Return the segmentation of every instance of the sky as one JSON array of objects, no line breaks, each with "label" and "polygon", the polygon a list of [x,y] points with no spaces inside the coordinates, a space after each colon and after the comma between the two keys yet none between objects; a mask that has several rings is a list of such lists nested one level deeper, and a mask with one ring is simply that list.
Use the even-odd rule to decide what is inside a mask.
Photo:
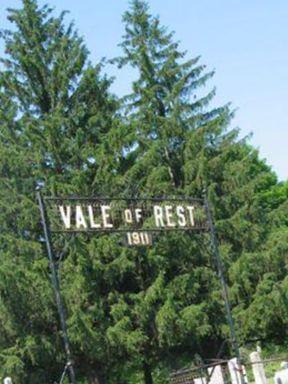
[{"label": "sky", "polygon": [[[287,180],[288,176],[287,156],[288,140],[288,81],[288,0],[269,0],[149,0],[152,13],[159,16],[162,24],[175,32],[175,38],[181,42],[180,47],[187,52],[187,59],[200,55],[201,61],[209,69],[215,70],[215,74],[208,87],[216,87],[217,93],[213,103],[218,106],[231,102],[236,114],[231,127],[239,127],[241,138],[252,133],[250,141],[259,151],[261,158],[265,159],[281,180]],[[55,8],[56,13],[65,10],[70,10],[67,21],[74,20],[79,33],[83,36],[90,53],[90,58],[93,63],[104,57],[111,58],[119,55],[121,52],[118,46],[124,31],[121,14],[129,7],[129,0],[39,0],[40,4],[48,3]],[[128,93],[135,74],[129,70],[120,70],[110,67],[105,70],[116,78],[111,90],[120,96]],[[6,8],[21,6],[21,0],[0,0],[0,28],[8,28]],[[0,41],[0,55],[3,55],[3,45]]]}]

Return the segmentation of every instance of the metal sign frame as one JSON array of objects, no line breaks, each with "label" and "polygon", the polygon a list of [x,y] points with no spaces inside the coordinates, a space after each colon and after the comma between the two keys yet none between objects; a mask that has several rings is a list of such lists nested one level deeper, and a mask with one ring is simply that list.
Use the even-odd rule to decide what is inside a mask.
[{"label": "metal sign frame", "polygon": [[[43,197],[41,191],[37,191],[37,198],[39,206],[44,235],[52,278],[52,282],[55,293],[57,306],[63,338],[65,352],[67,361],[66,362],[64,373],[68,370],[70,380],[71,384],[76,384],[76,380],[71,350],[68,335],[64,306],[60,290],[59,278],[52,247],[51,236],[51,230],[48,219],[46,203],[65,201],[82,202],[101,201],[105,202],[112,201],[123,201],[136,203],[140,201],[147,203],[156,202],[160,203],[165,201],[174,202],[179,202],[184,201],[197,204],[201,206],[205,213],[205,223],[199,227],[181,228],[139,228],[141,227],[119,229],[115,228],[111,228],[103,230],[53,230],[53,233],[102,233],[119,233],[128,232],[132,230],[136,231],[152,232],[170,232],[175,231],[198,232],[206,231],[210,233],[212,253],[215,259],[219,279],[221,284],[227,319],[229,326],[232,349],[240,364],[241,360],[239,346],[236,335],[229,299],[227,284],[225,279],[223,261],[222,263],[218,245],[216,231],[209,202],[205,190],[203,194],[203,199],[186,197],[172,198],[167,197],[159,198],[126,198],[86,197],[77,196],[63,197]],[[243,384],[245,379],[241,378]]]}]

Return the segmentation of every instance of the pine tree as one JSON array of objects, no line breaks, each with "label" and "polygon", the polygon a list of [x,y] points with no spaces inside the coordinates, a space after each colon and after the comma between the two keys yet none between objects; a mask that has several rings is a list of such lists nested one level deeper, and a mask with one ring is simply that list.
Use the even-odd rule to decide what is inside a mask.
[{"label": "pine tree", "polygon": [[[123,56],[114,60],[119,66],[130,65],[138,72],[138,78],[133,82],[131,94],[124,98],[127,122],[131,131],[128,151],[125,158],[127,167],[124,177],[126,189],[136,194],[149,196],[178,195],[202,197],[203,189],[207,188],[217,225],[221,252],[227,271],[243,252],[255,250],[261,245],[268,232],[268,210],[263,210],[257,196],[277,183],[276,177],[254,149],[244,140],[238,140],[238,129],[227,129],[233,116],[229,105],[214,109],[208,108],[216,90],[204,93],[201,88],[213,76],[213,72],[207,72],[199,57],[185,61],[185,53],[181,52],[171,33],[161,26],[159,19],[150,15],[147,3],[141,0],[134,0],[129,10],[124,14],[125,32],[122,43]],[[131,361],[143,371],[143,379],[146,384],[152,383],[157,370],[165,365],[172,369],[197,353],[206,358],[215,355],[223,339],[229,337],[223,307],[220,288],[213,270],[214,266],[207,237],[195,237],[178,234],[159,238],[151,250],[137,253],[138,289],[134,286],[123,293],[115,305],[114,325],[109,332],[109,337],[131,356]],[[130,353],[128,340],[133,331],[137,335],[138,355],[136,360]]]},{"label": "pine tree", "polygon": [[[64,13],[55,18],[49,6],[39,8],[35,0],[23,0],[23,9],[9,11],[9,19],[14,25],[14,30],[1,32],[6,45],[6,55],[1,61],[3,68],[0,73],[0,205],[0,299],[0,349],[0,375],[10,375],[24,383],[36,383],[58,380],[65,361],[37,205],[35,201],[35,187],[43,186],[47,195],[144,195],[148,196],[179,195],[200,197],[206,187],[216,221],[221,254],[226,268],[238,334],[244,342],[255,330],[266,299],[272,299],[276,317],[268,308],[260,328],[259,337],[279,337],[279,330],[286,328],[286,320],[280,319],[286,309],[286,279],[284,275],[287,229],[285,214],[287,207],[287,188],[277,184],[276,176],[245,139],[239,140],[237,130],[229,128],[233,114],[229,106],[211,109],[209,105],[216,90],[205,93],[206,83],[213,76],[200,61],[199,57],[187,61],[173,37],[150,12],[145,1],[134,0],[124,16],[126,31],[122,44],[123,56],[116,60],[119,66],[130,65],[138,71],[132,94],[124,98],[122,106],[109,90],[111,80],[102,74],[103,62],[93,66],[88,60],[88,51],[72,24],[65,28]],[[53,238],[55,255],[61,255],[58,265],[61,284],[67,310],[67,321],[78,381],[96,384],[163,383],[171,370],[190,362],[197,353],[205,358],[214,357],[222,341],[229,337],[221,294],[207,235],[177,234],[157,236],[151,249],[131,249],[119,245],[117,236]],[[121,117],[119,106],[126,112]]]},{"label": "pine tree", "polygon": [[[6,55],[1,59],[2,67],[0,74],[0,125],[1,184],[0,188],[1,204],[0,220],[1,224],[0,245],[1,258],[0,275],[1,304],[0,369],[1,375],[9,375],[23,383],[38,383],[58,380],[65,364],[65,360],[54,297],[50,282],[50,274],[44,245],[39,213],[35,198],[35,188],[42,186],[46,195],[77,194],[87,195],[112,193],[113,184],[117,179],[119,120],[117,116],[117,100],[108,92],[112,80],[101,74],[102,64],[92,65],[88,60],[88,51],[72,24],[65,26],[63,13],[57,18],[48,6],[40,8],[34,0],[23,0],[23,9],[10,9],[8,18],[14,27],[12,31],[2,31],[2,37],[5,41]],[[67,309],[68,325],[78,378],[86,378],[90,383],[100,382],[111,360],[106,357],[108,352],[103,328],[106,323],[105,303],[98,294],[100,290],[97,279],[93,286],[93,280],[98,273],[98,266],[94,259],[93,248],[87,239],[80,238],[68,240],[58,237],[53,239],[55,254],[59,255],[63,249],[68,249],[59,265],[59,273]]]},{"label": "pine tree", "polygon": [[233,265],[231,269],[231,278],[233,282],[231,293],[238,302],[235,312],[238,320],[241,325],[241,335],[244,340],[258,339],[263,341],[263,345],[271,346],[271,344],[282,345],[286,343],[287,337],[288,302],[287,299],[287,238],[288,234],[287,225],[288,191],[288,187],[287,183],[280,183],[259,195],[258,199],[262,209],[268,211],[268,231],[267,236],[261,247],[253,252],[243,252],[237,261]]},{"label": "pine tree", "polygon": [[[185,62],[185,54],[179,50],[179,44],[173,41],[173,35],[160,26],[159,20],[149,15],[147,3],[140,1],[134,1],[130,9],[124,16],[126,31],[122,44],[124,56],[116,60],[120,67],[128,63],[138,71],[139,77],[133,84],[133,93],[126,98],[127,121],[134,133],[134,141],[127,156],[129,167],[125,175],[125,185],[136,193],[157,196],[172,194],[201,197],[205,183],[205,175],[198,174],[196,178],[189,174],[189,167],[197,171],[189,158],[193,156],[191,145],[198,156],[200,144],[207,146],[207,138],[219,135],[231,117],[228,107],[216,109],[209,111],[206,107],[214,94],[214,89],[204,96],[198,97],[199,87],[204,86],[214,73],[205,73],[205,66],[199,64],[199,57]],[[211,355],[218,339],[212,335],[220,335],[216,325],[224,319],[220,301],[216,294],[212,300],[212,291],[217,289],[217,281],[213,272],[208,266],[209,256],[201,243],[206,239],[179,235],[161,238],[151,251],[138,255],[139,293],[135,294],[130,292],[124,293],[122,301],[130,303],[125,312],[131,319],[130,333],[133,329],[132,324],[136,324],[141,336],[139,340],[139,350],[145,383],[153,383],[152,372],[162,362],[167,361],[176,367],[184,357],[204,350],[209,341]],[[117,332],[121,319],[115,318],[115,337],[118,343]],[[219,313],[218,321],[212,321],[215,312]],[[205,165],[202,160],[199,174]]]},{"label": "pine tree", "polygon": [[[151,16],[148,11],[148,5],[142,1],[133,1],[130,11],[126,12],[123,18],[126,28],[126,33],[121,44],[124,55],[116,60],[120,68],[127,63],[138,71],[139,77],[133,84],[133,93],[126,97],[126,104],[129,121],[136,125],[133,147],[129,154],[132,159],[143,158],[141,162],[137,162],[137,166],[131,168],[127,175],[129,180],[129,172],[136,178],[139,173],[141,183],[147,182],[146,188],[153,194],[169,193],[167,188],[183,188],[185,184],[184,170],[180,167],[183,163],[187,133],[205,124],[216,122],[216,118],[229,121],[230,112],[227,108],[214,109],[207,112],[205,108],[214,95],[215,89],[199,98],[199,89],[213,76],[213,72],[205,72],[205,66],[199,63],[199,57],[184,62],[185,54],[179,50],[179,43],[173,41],[173,34],[167,32],[165,28],[160,26],[159,19]],[[153,171],[153,161],[158,165]],[[141,184],[137,187],[144,192]],[[148,174],[147,179],[143,176]]]}]

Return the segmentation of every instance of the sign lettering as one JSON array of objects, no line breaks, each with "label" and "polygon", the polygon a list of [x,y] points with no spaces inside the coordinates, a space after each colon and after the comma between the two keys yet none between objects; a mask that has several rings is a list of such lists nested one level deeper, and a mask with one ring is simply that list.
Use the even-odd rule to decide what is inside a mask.
[{"label": "sign lettering", "polygon": [[170,198],[160,199],[135,199],[81,198],[71,197],[73,198],[46,198],[47,206],[50,222],[51,232],[126,232],[127,245],[147,245],[151,244],[151,232],[183,230],[185,231],[204,230],[207,228],[206,217],[204,205],[201,199]]}]

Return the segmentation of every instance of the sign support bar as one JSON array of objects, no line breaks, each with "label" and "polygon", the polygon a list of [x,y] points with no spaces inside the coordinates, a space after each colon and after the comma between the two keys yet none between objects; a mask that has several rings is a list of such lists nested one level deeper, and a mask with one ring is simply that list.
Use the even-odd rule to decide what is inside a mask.
[{"label": "sign support bar", "polygon": [[45,205],[40,191],[37,191],[37,198],[39,206],[44,234],[47,251],[51,273],[52,284],[55,292],[56,302],[59,316],[63,339],[66,356],[67,360],[66,367],[68,367],[70,379],[71,384],[76,384],[76,381],[71,352],[67,329],[66,319],[65,314],[63,302],[60,291],[60,286],[58,274],[52,249],[50,232],[46,214]]},{"label": "sign support bar", "polygon": [[219,279],[221,283],[223,295],[224,300],[225,304],[226,315],[229,326],[231,341],[232,349],[236,356],[238,364],[240,368],[240,372],[241,384],[244,384],[244,379],[243,374],[241,368],[241,357],[237,338],[234,325],[229,298],[227,285],[226,280],[224,274],[224,268],[222,260],[220,255],[216,233],[216,229],[214,225],[213,220],[212,214],[207,196],[204,190],[204,201],[207,218],[207,222],[209,229],[211,239],[211,243],[213,255],[215,259],[217,267]]}]

